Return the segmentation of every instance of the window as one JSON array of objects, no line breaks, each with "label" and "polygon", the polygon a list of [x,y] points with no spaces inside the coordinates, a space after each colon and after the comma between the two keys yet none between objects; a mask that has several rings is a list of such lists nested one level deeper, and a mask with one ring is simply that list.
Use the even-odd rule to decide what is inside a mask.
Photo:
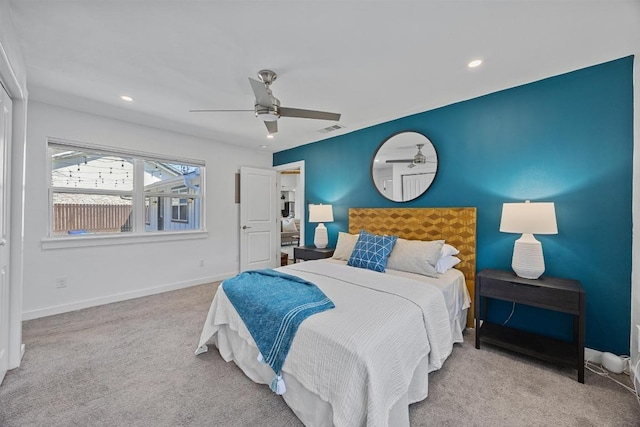
[{"label": "window", "polygon": [[[188,222],[188,198],[172,198],[172,221],[177,222]],[[181,187],[177,188],[174,188],[172,192],[181,194],[184,193],[188,193],[188,189],[185,187]]]},{"label": "window", "polygon": [[50,237],[93,234],[108,235],[138,235],[151,232],[168,231],[203,230],[201,221],[203,206],[202,184],[205,164],[198,161],[172,159],[138,153],[117,152],[93,146],[72,144],[49,140],[51,178],[51,214]]}]

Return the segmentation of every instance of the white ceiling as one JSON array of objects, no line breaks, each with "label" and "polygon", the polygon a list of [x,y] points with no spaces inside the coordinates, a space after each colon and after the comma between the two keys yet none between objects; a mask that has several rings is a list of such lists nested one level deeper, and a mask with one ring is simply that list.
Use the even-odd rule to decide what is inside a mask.
[{"label": "white ceiling", "polygon": [[[253,147],[267,144],[270,151],[278,151],[477,96],[640,52],[640,0],[560,1],[327,1],[227,1],[9,0],[27,68],[29,99],[45,102],[228,143]],[[189,113],[188,109],[207,108],[252,109],[254,98],[247,77],[257,78],[257,71],[268,67],[279,74],[271,89],[284,106],[342,113],[343,129],[325,135],[317,131],[335,122],[281,117],[277,137],[268,141],[265,125],[250,113]],[[476,69],[467,69],[467,62],[480,57],[485,63]],[[128,104],[118,98],[126,93],[136,100]]]}]

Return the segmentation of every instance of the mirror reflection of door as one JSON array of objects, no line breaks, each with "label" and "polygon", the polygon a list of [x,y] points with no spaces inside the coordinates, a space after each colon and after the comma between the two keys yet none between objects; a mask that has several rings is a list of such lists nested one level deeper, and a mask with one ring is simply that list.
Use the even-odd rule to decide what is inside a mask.
[{"label": "mirror reflection of door", "polygon": [[425,191],[427,187],[430,183],[432,179],[430,175],[422,173],[417,174],[407,175],[402,175],[402,197],[403,201],[412,200],[418,197]]},{"label": "mirror reflection of door", "polygon": [[412,131],[408,132],[402,132],[392,135],[381,144],[372,159],[371,172],[372,179],[376,188],[382,196],[392,201],[401,202],[411,201],[422,195],[431,185],[434,181],[438,166],[438,157],[434,146],[428,138],[420,133]]}]

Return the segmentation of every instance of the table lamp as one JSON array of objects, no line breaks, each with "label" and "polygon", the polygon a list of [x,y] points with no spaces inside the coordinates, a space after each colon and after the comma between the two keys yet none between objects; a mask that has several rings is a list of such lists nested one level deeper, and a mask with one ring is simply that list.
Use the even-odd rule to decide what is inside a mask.
[{"label": "table lamp", "polygon": [[319,223],[315,229],[314,244],[317,248],[326,248],[328,244],[328,236],[326,226],[322,223],[327,222],[334,222],[333,213],[331,205],[321,205],[323,204],[315,205],[311,204],[309,207],[309,222],[314,223]]},{"label": "table lamp", "polygon": [[512,260],[512,268],[518,277],[530,279],[537,279],[545,272],[544,260],[541,242],[535,239],[534,234],[558,234],[554,202],[544,202],[532,203],[528,200],[523,203],[503,203],[500,227],[500,232],[515,233],[522,233],[521,237],[515,241]]}]

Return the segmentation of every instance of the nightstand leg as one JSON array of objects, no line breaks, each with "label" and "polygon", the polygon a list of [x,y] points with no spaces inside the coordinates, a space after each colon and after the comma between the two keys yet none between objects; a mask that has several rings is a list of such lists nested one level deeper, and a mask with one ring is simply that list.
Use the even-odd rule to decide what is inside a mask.
[{"label": "nightstand leg", "polygon": [[585,372],[584,359],[585,335],[585,311],[586,307],[585,294],[581,292],[580,296],[579,307],[579,314],[574,317],[574,342],[576,342],[578,352],[577,356],[578,360],[578,380],[580,383],[584,383],[584,376]]}]

